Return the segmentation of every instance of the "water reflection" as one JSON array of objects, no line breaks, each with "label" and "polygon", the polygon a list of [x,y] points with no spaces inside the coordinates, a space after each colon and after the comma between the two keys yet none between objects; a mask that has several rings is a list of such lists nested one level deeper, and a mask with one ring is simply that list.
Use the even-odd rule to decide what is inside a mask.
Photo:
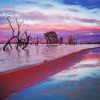
[{"label": "water reflection", "polygon": [[[100,49],[95,49],[91,51],[86,55],[84,55],[84,57],[82,61],[78,63],[73,66],[70,67],[70,69],[65,69],[62,71],[45,80],[45,81],[37,85],[26,89],[15,94],[13,94],[6,99],[7,100],[41,100],[100,100],[100,55]],[[93,56],[90,55],[92,54]],[[97,51],[99,52],[96,52]]]},{"label": "water reflection", "polygon": [[[100,76],[100,49],[93,49],[95,50],[91,50],[88,54],[85,55],[82,61],[78,63],[71,67],[70,68],[69,70],[65,70],[51,77],[57,80],[79,80],[83,78],[90,77]],[[94,51],[97,50],[98,50],[98,52]]]},{"label": "water reflection", "polygon": [[[13,51],[9,50],[8,50],[5,52],[1,50],[0,53],[0,72],[4,72],[5,71],[14,69],[23,67],[27,67],[29,65],[33,65],[39,63],[41,63],[45,61],[52,60],[59,57],[70,54],[71,53],[76,52],[82,49],[94,47],[96,47],[99,45],[78,45],[74,46],[66,45],[42,45],[43,44],[36,46],[37,45],[32,45],[32,46],[27,49],[29,50],[18,50],[18,51],[15,49],[11,50]],[[4,46],[0,45],[0,48]]]},{"label": "water reflection", "polygon": [[49,58],[54,59],[54,55],[56,59],[58,56],[58,45],[46,45],[43,49],[42,54],[46,56],[46,58]]}]

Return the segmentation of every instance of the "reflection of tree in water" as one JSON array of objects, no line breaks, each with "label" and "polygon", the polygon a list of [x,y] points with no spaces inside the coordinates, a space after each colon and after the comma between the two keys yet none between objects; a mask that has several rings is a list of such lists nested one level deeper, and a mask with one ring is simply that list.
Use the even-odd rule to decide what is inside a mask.
[{"label": "reflection of tree in water", "polygon": [[25,55],[26,55],[28,59],[29,55],[29,50],[25,49],[24,52],[25,50]]},{"label": "reflection of tree in water", "polygon": [[20,64],[21,62],[20,58],[21,60],[21,51],[19,50],[15,51],[17,52],[16,57],[17,63]]},{"label": "reflection of tree in water", "polygon": [[42,54],[47,56],[47,58],[55,58],[58,54],[57,55],[58,49],[58,45],[46,45],[43,49]]},{"label": "reflection of tree in water", "polygon": [[30,55],[29,54],[29,50],[25,49],[23,50],[16,50],[17,54],[16,52],[16,60],[18,64],[20,64],[24,62],[27,63],[29,62]]},{"label": "reflection of tree in water", "polygon": [[23,50],[25,51],[25,55],[26,63],[30,62],[29,61],[30,55],[30,51],[26,49],[27,50]]},{"label": "reflection of tree in water", "polygon": [[11,50],[8,49],[8,51],[7,49],[5,53],[8,55],[8,58],[11,54]]},{"label": "reflection of tree in water", "polygon": [[35,45],[35,50],[36,48],[35,52],[36,50],[36,55],[40,54],[39,53],[39,47],[40,49],[39,45]]}]

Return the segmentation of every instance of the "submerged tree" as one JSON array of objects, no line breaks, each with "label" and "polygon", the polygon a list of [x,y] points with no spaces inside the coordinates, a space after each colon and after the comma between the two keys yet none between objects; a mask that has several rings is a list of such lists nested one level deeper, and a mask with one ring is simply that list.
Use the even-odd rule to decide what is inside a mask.
[{"label": "submerged tree", "polygon": [[[8,46],[12,49],[13,49],[11,43],[12,45],[12,40],[16,45],[16,49],[19,49],[19,47],[23,49],[25,49],[28,45],[31,39],[31,38],[30,34],[29,36],[26,30],[25,31],[22,36],[20,29],[23,23],[23,20],[22,22],[18,22],[17,17],[15,20],[17,25],[17,29],[14,29],[13,25],[8,17],[7,20],[12,31],[12,37],[9,39],[8,40],[6,44],[4,45],[3,50],[6,50]],[[15,33],[16,32],[18,33]]]},{"label": "submerged tree", "polygon": [[57,44],[59,41],[57,35],[57,33],[53,31],[48,32],[44,33],[44,38],[46,39],[46,43],[49,44]]},{"label": "submerged tree", "polygon": [[59,40],[59,44],[62,44],[63,42],[63,37],[60,37]]},{"label": "submerged tree", "polygon": [[35,42],[35,45],[38,45],[40,42],[42,38],[38,36],[34,38]]},{"label": "submerged tree", "polygon": [[68,44],[73,45],[77,44],[78,42],[78,35],[69,35],[68,38]]}]

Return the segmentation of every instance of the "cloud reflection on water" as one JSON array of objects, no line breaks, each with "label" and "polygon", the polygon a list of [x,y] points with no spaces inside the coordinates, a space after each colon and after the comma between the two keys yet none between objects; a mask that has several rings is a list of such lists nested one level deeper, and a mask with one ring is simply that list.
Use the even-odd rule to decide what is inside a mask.
[{"label": "cloud reflection on water", "polygon": [[[88,55],[85,55],[83,60],[79,63],[78,63],[75,65],[71,67],[69,68],[71,69],[68,69],[56,74],[57,75],[52,76],[51,79],[61,81],[69,80],[67,81],[72,80],[80,80],[85,78],[88,77],[92,78],[93,77],[100,77],[100,55],[99,57],[100,52],[92,52],[92,50],[91,53],[86,54]],[[97,50],[100,51],[100,49]],[[96,56],[97,55],[99,56]]]},{"label": "cloud reflection on water", "polygon": [[[100,59],[98,59],[98,58],[94,60],[94,56],[90,57],[89,58],[90,54],[86,54],[88,55],[85,55],[83,60],[75,65],[70,67],[69,69],[66,69],[56,74],[51,77],[47,78],[47,79],[40,83],[35,86],[30,87],[17,93],[13,94],[4,100],[100,100]],[[95,55],[99,55],[100,52],[98,52],[97,53],[93,51],[92,54]],[[100,51],[100,49],[98,49],[99,51]],[[93,66],[90,65],[94,64],[93,65]]]}]

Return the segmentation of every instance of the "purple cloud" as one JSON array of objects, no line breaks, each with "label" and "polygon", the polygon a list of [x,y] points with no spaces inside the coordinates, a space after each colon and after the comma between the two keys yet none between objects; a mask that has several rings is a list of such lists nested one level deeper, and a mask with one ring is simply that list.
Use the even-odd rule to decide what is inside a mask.
[{"label": "purple cloud", "polygon": [[75,19],[75,20],[87,23],[95,23],[100,24],[100,20],[92,19],[80,18],[77,17],[73,19]]},{"label": "purple cloud", "polygon": [[46,8],[50,8],[55,7],[53,5],[49,3],[45,3],[37,1],[27,0],[22,1],[27,4],[38,6]]},{"label": "purple cloud", "polygon": [[35,11],[31,12],[21,13],[20,16],[25,19],[36,20],[46,21],[48,24],[49,20],[50,22],[54,21],[53,22],[57,20],[61,20],[66,19],[66,16],[64,15],[56,15],[58,14],[51,15],[47,15],[41,12]]},{"label": "purple cloud", "polygon": [[6,18],[0,16],[0,24],[4,24],[7,23],[7,22]]},{"label": "purple cloud", "polygon": [[69,11],[74,12],[81,12],[77,9],[72,8],[68,9]]},{"label": "purple cloud", "polygon": [[26,12],[28,13],[23,13],[21,14],[22,18],[34,20],[39,20],[48,18],[42,13],[40,12]]}]

